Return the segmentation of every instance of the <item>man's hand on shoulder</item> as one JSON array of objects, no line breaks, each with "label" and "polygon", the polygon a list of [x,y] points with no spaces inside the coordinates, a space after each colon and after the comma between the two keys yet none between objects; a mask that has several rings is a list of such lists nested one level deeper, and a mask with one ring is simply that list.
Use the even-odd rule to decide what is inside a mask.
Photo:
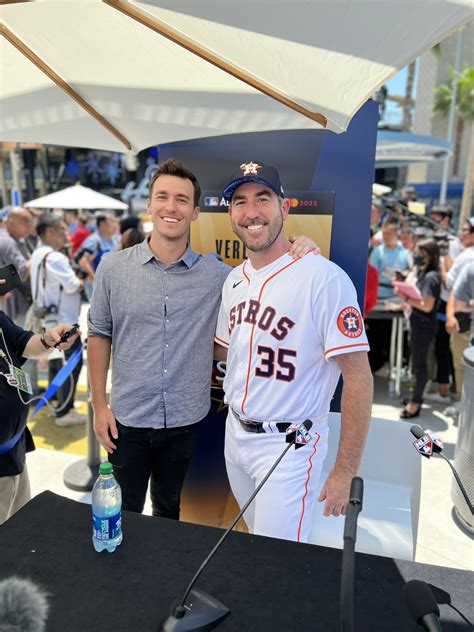
[{"label": "man's hand on shoulder", "polygon": [[290,235],[288,239],[292,245],[288,253],[293,259],[298,259],[303,257],[307,254],[311,252],[317,255],[321,254],[318,246],[308,237],[304,236],[300,236]]},{"label": "man's hand on shoulder", "polygon": [[116,448],[116,446],[111,439],[117,439],[118,435],[115,417],[113,413],[108,406],[102,408],[94,409],[94,432],[99,443],[106,449],[108,453],[112,453]]}]

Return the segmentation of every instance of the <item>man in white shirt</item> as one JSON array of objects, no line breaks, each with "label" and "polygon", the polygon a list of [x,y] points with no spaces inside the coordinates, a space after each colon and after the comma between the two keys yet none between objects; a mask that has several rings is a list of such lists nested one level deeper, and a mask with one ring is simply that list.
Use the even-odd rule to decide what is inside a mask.
[{"label": "man in white shirt", "polygon": [[[35,306],[35,312],[42,320],[43,327],[46,329],[58,323],[73,324],[78,323],[81,304],[81,290],[84,284],[75,274],[69,260],[60,250],[67,244],[69,239],[67,226],[62,218],[46,212],[38,219],[37,232],[42,244],[32,255],[31,272],[31,288]],[[85,422],[85,416],[77,413],[74,409],[74,401],[77,384],[82,365],[82,357],[70,377],[57,392],[58,404],[55,421],[58,426],[72,425]],[[62,357],[49,360],[49,376],[50,382],[63,366]],[[73,345],[65,352],[66,360],[81,344],[79,336]]]}]

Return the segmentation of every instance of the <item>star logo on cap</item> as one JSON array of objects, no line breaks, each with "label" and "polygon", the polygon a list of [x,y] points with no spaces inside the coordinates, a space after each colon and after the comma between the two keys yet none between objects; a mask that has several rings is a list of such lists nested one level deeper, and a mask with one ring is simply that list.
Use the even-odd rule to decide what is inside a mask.
[{"label": "star logo on cap", "polygon": [[262,166],[257,163],[253,163],[251,160],[251,162],[242,164],[240,168],[243,172],[243,176],[252,175],[257,175],[258,173],[258,169],[262,169]]}]

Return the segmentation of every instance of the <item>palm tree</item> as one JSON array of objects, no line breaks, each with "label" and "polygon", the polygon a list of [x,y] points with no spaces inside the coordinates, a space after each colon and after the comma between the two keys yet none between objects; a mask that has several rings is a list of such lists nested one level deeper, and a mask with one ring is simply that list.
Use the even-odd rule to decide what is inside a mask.
[{"label": "palm tree", "polygon": [[[462,135],[467,127],[470,137],[469,150],[461,206],[460,223],[472,215],[472,198],[474,179],[474,66],[465,70],[457,76],[457,90],[456,107],[457,121],[453,172],[457,173]],[[448,84],[436,86],[434,93],[433,116],[448,116],[451,101],[454,76],[452,71]]]},{"label": "palm tree", "polygon": [[403,131],[409,132],[411,130],[412,120],[412,115],[414,103],[413,96],[413,90],[416,71],[416,60],[408,64],[405,92],[402,104],[403,115],[402,126]]}]

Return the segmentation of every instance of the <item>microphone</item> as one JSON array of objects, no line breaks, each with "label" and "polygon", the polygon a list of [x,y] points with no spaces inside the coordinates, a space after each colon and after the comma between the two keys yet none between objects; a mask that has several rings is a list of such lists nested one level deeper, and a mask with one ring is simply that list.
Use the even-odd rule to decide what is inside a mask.
[{"label": "microphone", "polygon": [[356,535],[358,514],[363,508],[362,504],[364,488],[364,483],[362,478],[358,477],[354,477],[351,484],[349,502],[347,506],[343,538],[344,542],[342,564],[340,594],[340,607],[341,613],[340,628],[341,632],[351,632],[354,628],[354,574],[355,552]]},{"label": "microphone", "polygon": [[425,433],[421,427],[417,425],[412,425],[410,431],[416,440],[413,444],[416,450],[423,456],[427,457],[428,459],[434,454],[436,454],[446,461],[451,469],[465,501],[472,515],[474,515],[474,508],[459,476],[451,462],[442,454],[443,444],[440,438],[434,437],[427,433]]},{"label": "microphone", "polygon": [[46,594],[35,584],[29,580],[15,577],[11,577],[0,582],[0,630],[3,632],[44,632],[46,629],[45,624],[49,607],[47,603]]},{"label": "microphone", "polygon": [[219,540],[201,565],[188,586],[179,604],[174,607],[171,614],[159,628],[159,632],[195,632],[212,630],[230,613],[230,609],[209,594],[193,588],[198,578],[239,520],[260,491],[265,483],[289,450],[293,445],[297,449],[307,444],[311,439],[309,431],[314,423],[308,419],[301,424],[291,424],[286,431],[286,443],[288,444],[242,508],[232,523]]},{"label": "microphone", "polygon": [[438,605],[428,584],[420,580],[411,580],[404,585],[402,592],[407,607],[414,621],[419,625],[427,632],[442,632],[442,628],[439,619],[440,613]]}]

